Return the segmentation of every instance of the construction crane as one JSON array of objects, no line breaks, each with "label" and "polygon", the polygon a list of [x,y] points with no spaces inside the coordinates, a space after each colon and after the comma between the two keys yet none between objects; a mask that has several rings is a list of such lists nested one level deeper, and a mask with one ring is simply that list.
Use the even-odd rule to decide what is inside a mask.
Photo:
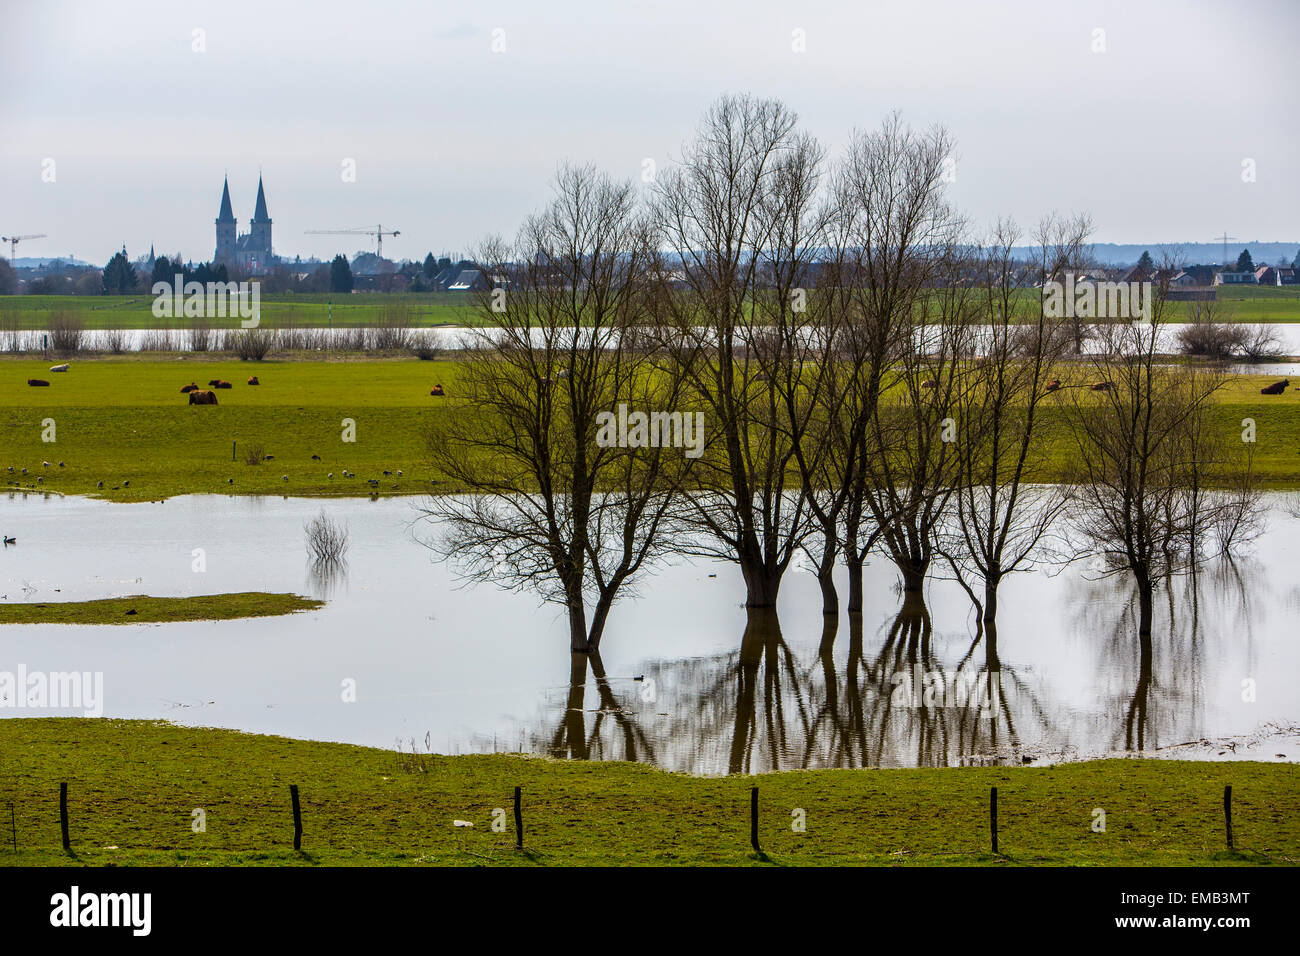
[{"label": "construction crane", "polygon": [[378,225],[373,229],[364,228],[356,229],[330,230],[311,230],[304,233],[310,235],[361,235],[374,236],[377,243],[377,254],[382,260],[382,240],[384,236],[397,236],[401,234],[398,230],[384,231],[382,225]]},{"label": "construction crane", "polygon": [[31,239],[45,238],[47,234],[29,234],[16,236],[0,237],[0,242],[8,242],[11,246],[11,267],[14,261],[16,250],[16,245],[21,241]]}]

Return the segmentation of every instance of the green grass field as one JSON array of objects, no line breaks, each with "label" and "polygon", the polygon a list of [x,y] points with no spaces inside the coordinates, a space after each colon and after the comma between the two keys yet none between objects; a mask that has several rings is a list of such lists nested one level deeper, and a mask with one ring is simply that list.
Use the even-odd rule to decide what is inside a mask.
[{"label": "green grass field", "polygon": [[[273,328],[287,326],[340,328],[372,325],[389,318],[411,327],[480,325],[474,300],[464,293],[397,294],[393,293],[359,293],[343,295],[289,293],[261,296],[261,324]],[[47,329],[52,315],[59,312],[70,313],[81,319],[87,329],[188,328],[191,323],[183,319],[159,319],[152,314],[154,297],[148,292],[125,296],[16,295],[0,297],[0,328]],[[212,327],[238,328],[238,318],[211,319]]]},{"label": "green grass field", "polygon": [[[235,361],[204,358],[158,359],[130,357],[75,360],[69,373],[50,373],[48,361],[0,357],[0,488],[97,496],[120,501],[155,500],[183,493],[277,494],[300,496],[360,496],[458,491],[428,468],[424,435],[457,401],[457,364],[452,361],[423,362],[411,357],[349,361]],[[1260,396],[1259,387],[1272,378],[1240,375],[1219,394],[1214,413],[1217,426],[1238,441],[1244,418],[1255,419],[1257,431],[1255,467],[1265,483],[1277,488],[1300,488],[1300,390],[1290,389],[1281,396]],[[190,406],[180,386],[219,378],[234,382],[233,389],[217,391],[219,406]],[[271,460],[249,466],[244,454],[258,444]],[[1074,450],[1062,444],[1055,452],[1063,477]],[[41,377],[53,383],[47,389],[26,386],[28,377]],[[434,382],[445,386],[446,399],[428,395]],[[355,441],[346,442],[346,420],[355,424]],[[246,386],[250,374],[257,374],[262,385]]]},{"label": "green grass field", "polygon": [[[453,399],[430,398],[430,386],[440,382],[454,396],[456,375],[453,363],[389,360],[346,362],[261,362],[123,359],[75,362],[69,374],[49,374],[47,364],[24,360],[0,361],[0,485],[77,494],[96,494],[116,500],[153,500],[189,492],[221,492],[238,494],[365,495],[372,492],[367,479],[379,480],[378,493],[418,493],[436,489],[424,464],[423,431]],[[231,390],[217,390],[219,406],[190,406],[180,386],[220,378],[235,383]],[[272,459],[257,465],[245,464],[246,451],[257,444]],[[30,388],[25,380],[38,374],[53,383],[49,388]],[[42,441],[48,418],[54,420],[54,443]],[[345,419],[355,424],[355,441],[345,441]],[[255,373],[263,384],[255,387],[244,384]]]},{"label": "green grass field", "polygon": [[[266,327],[352,327],[373,325],[387,318],[412,327],[484,325],[475,297],[465,293],[402,294],[398,293],[307,294],[266,294],[261,297],[261,321]],[[144,292],[127,296],[16,295],[0,297],[0,328],[47,329],[52,315],[60,311],[78,316],[88,329],[126,328],[188,328],[188,321],[159,319],[152,314],[153,295]],[[1234,321],[1273,323],[1300,322],[1300,287],[1231,287],[1218,289],[1219,301],[1230,304]],[[1186,304],[1172,303],[1169,321],[1179,321]],[[238,319],[212,319],[213,327],[236,328]],[[1019,296],[1027,302],[1038,293],[1026,291]]]},{"label": "green grass field", "polygon": [[242,618],[276,616],[320,608],[325,602],[292,594],[257,592],[238,592],[186,597],[160,597],[137,595],[109,599],[74,602],[0,603],[0,625],[13,624],[119,625],[210,620],[230,620]]},{"label": "green grass field", "polygon": [[[988,865],[1295,865],[1300,859],[1300,768],[1287,764],[1115,760],[1044,767],[789,771],[751,777],[697,778],[626,763],[586,763],[517,756],[417,756],[375,749],[139,721],[53,718],[0,720],[0,817],[0,865]],[[749,790],[760,786],[760,842],[766,858],[757,858],[749,846]],[[1235,852],[1225,850],[1221,803],[1224,784],[1233,785]],[[999,856],[989,852],[987,803],[991,785],[999,787]],[[293,851],[289,784],[299,785],[303,819],[302,851]],[[71,855],[62,851],[58,807],[60,782],[68,782]],[[511,806],[513,787],[522,786],[525,850],[516,852]],[[1105,811],[1105,833],[1092,830],[1095,808]],[[8,803],[14,806],[17,852],[9,824]],[[503,832],[493,832],[494,815],[506,823]],[[804,833],[791,825],[804,810]]]}]

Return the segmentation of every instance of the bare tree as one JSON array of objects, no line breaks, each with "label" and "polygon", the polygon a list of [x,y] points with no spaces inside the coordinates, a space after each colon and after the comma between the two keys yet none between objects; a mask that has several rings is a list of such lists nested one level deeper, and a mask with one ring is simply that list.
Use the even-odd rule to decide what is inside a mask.
[{"label": "bare tree", "polygon": [[432,545],[470,577],[518,589],[532,588],[567,610],[572,652],[598,649],[613,604],[667,547],[666,524],[674,491],[690,462],[667,434],[653,445],[602,440],[602,431],[622,410],[673,410],[678,399],[677,380],[650,367],[646,354],[624,346],[623,333],[647,322],[646,268],[652,245],[629,184],[613,182],[590,167],[563,167],[557,177],[555,198],[544,212],[528,220],[513,247],[494,241],[477,256],[495,286],[480,297],[480,312],[492,325],[475,336],[455,387],[464,401],[429,437],[433,466],[468,495],[435,497],[424,512],[446,523],[446,533]]},{"label": "bare tree", "polygon": [[[862,611],[862,567],[895,503],[872,495],[872,483],[884,477],[870,462],[887,449],[881,444],[888,434],[878,413],[881,399],[901,357],[909,357],[916,372],[918,311],[923,308],[927,288],[937,281],[944,259],[949,257],[961,225],[943,196],[945,163],[954,149],[949,134],[939,126],[922,133],[911,130],[895,112],[876,131],[855,133],[835,180],[837,215],[833,222],[840,252],[839,279],[845,300],[837,340],[837,380],[827,392],[837,427],[840,470],[832,485],[843,498],[837,512],[849,583],[847,609],[853,614]],[[924,378],[904,374],[904,380],[920,391]]]},{"label": "bare tree", "polygon": [[[1082,212],[1071,216],[1063,216],[1053,212],[1043,216],[1034,231],[1033,238],[1037,251],[1035,266],[1037,284],[1042,287],[1051,282],[1062,282],[1068,274],[1081,274],[1089,262],[1089,252],[1086,242],[1093,229],[1091,218]],[[1075,355],[1082,354],[1084,344],[1093,334],[1093,324],[1087,317],[1071,309],[1069,314],[1059,317],[1059,321],[1069,330]]]},{"label": "bare tree", "polygon": [[[998,587],[1006,575],[1033,567],[1035,556],[1068,501],[1063,486],[1046,483],[1050,452],[1056,436],[1050,410],[1042,408],[1051,393],[1062,386],[1056,377],[1061,357],[1071,340],[1067,330],[1047,318],[1030,285],[1029,276],[1014,256],[1020,233],[1013,221],[1000,222],[983,261],[981,285],[986,294],[985,313],[988,326],[972,369],[973,386],[964,393],[959,412],[964,432],[958,445],[959,470],[955,533],[945,548],[945,556],[975,604],[984,625],[991,628],[996,619]],[[1039,263],[1053,260],[1053,273],[1063,265],[1052,250],[1041,247]],[[1064,247],[1076,249],[1083,236],[1067,237],[1057,233]],[[971,571],[979,580],[981,595],[966,580]]]},{"label": "bare tree", "polygon": [[969,264],[957,243],[950,247],[934,287],[918,300],[911,338],[915,345],[903,352],[887,374],[886,387],[871,417],[862,464],[865,506],[876,526],[876,546],[894,562],[902,579],[906,603],[919,601],[932,560],[940,554],[939,539],[949,508],[962,480],[960,441],[980,441],[969,432],[977,422],[958,420],[962,408],[970,405],[975,381],[969,370],[982,303],[978,292],[969,281],[961,281]]},{"label": "bare tree", "polygon": [[1251,476],[1249,443],[1227,440],[1210,418],[1211,402],[1226,380],[1220,371],[1203,367],[1171,366],[1160,360],[1159,345],[1166,308],[1166,288],[1155,288],[1151,323],[1115,324],[1102,329],[1103,351],[1090,363],[1097,379],[1091,388],[1072,391],[1065,407],[1074,442],[1077,492],[1073,517],[1081,534],[1104,563],[1104,571],[1130,573],[1137,587],[1139,606],[1139,638],[1145,648],[1151,640],[1153,592],[1158,582],[1215,556],[1228,553],[1258,518],[1258,497]]},{"label": "bare tree", "polygon": [[710,108],[679,163],[656,181],[651,202],[665,257],[655,271],[661,280],[657,325],[660,343],[708,418],[708,453],[697,464],[684,518],[694,533],[682,544],[685,551],[722,557],[738,563],[746,584],[746,605],[752,608],[775,606],[782,577],[808,530],[806,498],[801,487],[788,488],[810,404],[793,398],[804,387],[809,353],[799,337],[810,321],[789,295],[800,284],[818,229],[815,195],[822,153],[814,142],[796,131],[796,116],[779,102],[740,96],[722,98]]}]

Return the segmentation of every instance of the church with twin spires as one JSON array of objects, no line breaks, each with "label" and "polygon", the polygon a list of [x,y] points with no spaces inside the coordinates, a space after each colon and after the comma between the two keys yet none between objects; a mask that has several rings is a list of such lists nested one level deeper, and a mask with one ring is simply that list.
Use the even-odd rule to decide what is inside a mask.
[{"label": "church with twin spires", "polygon": [[249,273],[263,273],[273,267],[276,261],[272,248],[272,220],[269,216],[260,173],[254,214],[250,222],[250,231],[245,234],[237,234],[237,221],[233,213],[227,177],[224,185],[219,214],[215,221],[216,233],[216,248],[214,263],[235,267]]}]

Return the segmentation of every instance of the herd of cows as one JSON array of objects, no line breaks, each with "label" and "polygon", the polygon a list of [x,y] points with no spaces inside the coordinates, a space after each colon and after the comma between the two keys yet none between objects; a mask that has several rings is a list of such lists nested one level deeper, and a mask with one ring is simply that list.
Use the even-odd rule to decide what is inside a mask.
[{"label": "herd of cows", "polygon": [[[218,400],[214,389],[229,389],[233,387],[231,382],[219,379],[209,380],[207,391],[202,389],[194,382],[181,387],[180,392],[189,396],[189,405],[218,405]],[[435,384],[430,391],[430,395],[436,397],[442,397],[446,394],[442,384]],[[257,376],[251,376],[246,383],[250,386],[259,386],[260,382]]]},{"label": "herd of cows", "polygon": [[[188,395],[189,405],[217,405],[218,401],[215,390],[233,388],[232,382],[220,379],[209,380],[208,389],[202,389],[198,384],[193,382],[182,387],[179,392]],[[34,387],[48,387],[51,381],[35,378],[28,378],[27,385]],[[447,394],[441,384],[434,384],[428,393],[434,397],[443,397]],[[70,367],[67,363],[51,367],[50,372],[67,372]],[[260,385],[259,377],[255,375],[248,378],[247,383],[250,387]]]},{"label": "herd of cows", "polygon": [[[203,390],[195,383],[187,384],[180,389],[181,394],[189,394],[189,405],[217,405],[218,401],[214,389],[229,389],[233,387],[231,382],[219,379],[209,380],[209,390]],[[246,383],[251,386],[261,385],[257,376],[251,376]]]}]

